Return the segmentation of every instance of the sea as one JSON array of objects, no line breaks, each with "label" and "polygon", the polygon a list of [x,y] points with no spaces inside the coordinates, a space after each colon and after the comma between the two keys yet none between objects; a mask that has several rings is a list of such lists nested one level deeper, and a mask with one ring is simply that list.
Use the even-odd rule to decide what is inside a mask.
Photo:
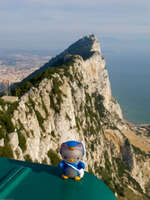
[{"label": "sea", "polygon": [[139,45],[139,48],[127,48],[125,49],[117,47],[118,51],[108,50],[108,47],[104,48],[104,57],[106,61],[106,66],[108,71],[111,84],[112,94],[116,99],[119,103],[123,111],[123,115],[125,119],[133,123],[138,124],[150,124],[150,52],[143,48],[141,49]]}]

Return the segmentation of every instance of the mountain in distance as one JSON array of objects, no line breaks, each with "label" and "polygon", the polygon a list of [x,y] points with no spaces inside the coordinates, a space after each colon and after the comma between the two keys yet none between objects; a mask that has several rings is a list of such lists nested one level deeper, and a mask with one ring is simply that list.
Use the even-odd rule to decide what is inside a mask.
[{"label": "mountain in distance", "polygon": [[103,180],[116,195],[119,200],[146,200],[150,198],[150,161],[150,140],[148,136],[149,130],[149,126],[136,126],[124,120],[120,106],[114,97],[112,97],[110,83],[107,71],[98,40],[93,34],[82,38],[47,63],[38,70],[31,74],[12,89],[12,99],[18,97],[12,104],[2,97],[0,100],[0,156],[8,157],[21,160],[57,165],[60,159],[59,152],[60,144],[67,140],[77,140],[82,141],[85,146],[86,152],[85,160],[87,170]]}]

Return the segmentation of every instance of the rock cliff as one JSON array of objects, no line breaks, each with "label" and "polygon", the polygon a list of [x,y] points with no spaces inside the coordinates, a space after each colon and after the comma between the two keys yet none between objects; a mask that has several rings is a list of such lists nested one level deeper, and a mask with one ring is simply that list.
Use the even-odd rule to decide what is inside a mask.
[{"label": "rock cliff", "polygon": [[15,159],[51,164],[57,164],[59,160],[59,148],[61,143],[67,140],[77,140],[82,141],[86,149],[86,155],[84,159],[86,163],[88,171],[93,173],[103,179],[120,200],[123,199],[146,199],[150,198],[150,164],[149,160],[150,144],[150,140],[147,134],[143,134],[147,127],[141,128],[127,122],[123,119],[121,108],[115,99],[111,94],[111,88],[107,70],[105,65],[105,61],[101,53],[99,42],[94,35],[89,35],[79,40],[59,55],[52,59],[42,67],[13,88],[12,94],[19,97],[19,100],[13,103],[2,99],[0,101],[0,156],[11,157]]}]

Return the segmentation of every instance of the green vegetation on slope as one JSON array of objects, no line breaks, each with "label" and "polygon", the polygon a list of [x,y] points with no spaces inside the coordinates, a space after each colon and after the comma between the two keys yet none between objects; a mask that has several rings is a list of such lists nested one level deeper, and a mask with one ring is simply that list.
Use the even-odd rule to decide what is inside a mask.
[{"label": "green vegetation on slope", "polygon": [[9,102],[5,102],[4,100],[0,99],[0,105],[2,109],[1,111],[0,109],[0,138],[4,138],[8,135],[6,134],[9,133],[13,132],[15,128],[11,120],[11,119],[13,115],[14,110],[17,108],[18,104],[18,102],[11,103]]},{"label": "green vegetation on slope", "polygon": [[5,146],[4,147],[0,147],[0,157],[13,158],[13,152],[11,146],[7,143],[9,142],[5,142]]},{"label": "green vegetation on slope", "polygon": [[60,161],[60,159],[58,155],[54,150],[50,149],[48,152],[48,154],[47,154],[50,159],[52,165],[54,165],[58,166],[58,165]]},{"label": "green vegetation on slope", "polygon": [[[11,92],[13,96],[16,96],[21,97],[24,93],[28,92],[30,88],[34,86],[34,87],[38,87],[41,81],[45,78],[51,79],[55,73],[60,74],[61,76],[65,75],[66,76],[70,76],[72,78],[70,73],[68,73],[69,69],[69,66],[72,66],[74,62],[74,57],[72,57],[72,59],[67,62],[63,63],[65,62],[58,60],[58,62],[53,66],[51,66],[47,63],[45,66],[48,68],[43,71],[40,72],[33,77],[26,81],[22,82],[17,86],[13,88]],[[56,85],[56,90],[58,89],[57,86],[57,82]]]},{"label": "green vegetation on slope", "polygon": [[11,120],[14,111],[17,107],[18,106],[18,102],[14,102],[14,103],[7,102],[1,99],[0,100],[0,108],[1,106],[0,115],[0,139],[4,138],[4,147],[0,147],[0,156],[3,157],[13,158],[13,152],[10,145],[9,144],[9,139],[8,134],[14,131],[15,129],[15,128]]}]

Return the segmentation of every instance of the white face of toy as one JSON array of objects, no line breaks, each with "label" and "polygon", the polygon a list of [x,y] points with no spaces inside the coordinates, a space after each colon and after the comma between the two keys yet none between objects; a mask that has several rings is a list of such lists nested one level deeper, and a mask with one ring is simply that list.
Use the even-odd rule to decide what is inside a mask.
[{"label": "white face of toy", "polygon": [[68,148],[63,148],[62,150],[62,154],[61,152],[63,160],[65,160],[65,161],[74,163],[80,161],[82,159],[83,155],[82,148],[76,148],[72,150],[71,150]]}]

